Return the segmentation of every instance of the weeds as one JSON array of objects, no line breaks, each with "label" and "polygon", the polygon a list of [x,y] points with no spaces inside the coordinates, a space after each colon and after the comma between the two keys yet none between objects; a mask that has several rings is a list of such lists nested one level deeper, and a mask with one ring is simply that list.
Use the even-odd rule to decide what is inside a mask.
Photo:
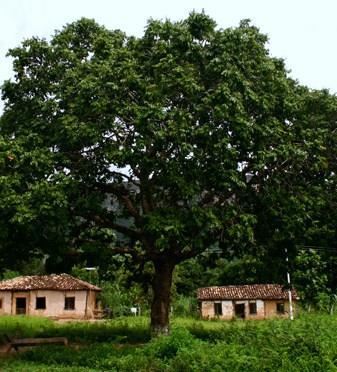
[{"label": "weeds", "polygon": [[73,323],[59,325],[44,319],[22,318],[0,318],[0,332],[13,333],[21,332],[21,335],[60,335],[67,336],[71,341],[81,342],[80,347],[68,347],[58,346],[38,347],[2,360],[0,369],[6,371],[61,371],[78,372],[87,371],[91,372],[106,371],[187,371],[271,371],[337,371],[337,318],[333,316],[313,315],[306,314],[291,322],[285,319],[260,321],[230,322],[210,322],[185,318],[174,318],[172,324],[172,334],[168,337],[163,337],[149,341],[148,322],[145,318],[123,318],[109,321],[101,324]]}]

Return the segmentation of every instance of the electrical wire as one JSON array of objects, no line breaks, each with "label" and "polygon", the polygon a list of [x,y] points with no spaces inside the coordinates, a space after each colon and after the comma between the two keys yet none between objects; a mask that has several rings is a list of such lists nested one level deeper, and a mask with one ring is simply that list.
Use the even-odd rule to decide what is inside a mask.
[{"label": "electrical wire", "polygon": [[296,245],[296,248],[298,248],[301,250],[308,250],[306,251],[314,250],[320,252],[337,252],[337,247],[321,246],[310,246],[300,245]]}]

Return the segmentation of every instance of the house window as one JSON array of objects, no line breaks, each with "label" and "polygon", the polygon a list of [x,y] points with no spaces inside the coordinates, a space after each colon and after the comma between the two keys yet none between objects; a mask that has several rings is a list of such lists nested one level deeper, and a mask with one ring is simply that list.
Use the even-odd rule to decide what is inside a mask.
[{"label": "house window", "polygon": [[64,309],[67,310],[74,310],[75,308],[75,297],[66,297],[65,300],[65,305]]},{"label": "house window", "polygon": [[215,302],[214,305],[214,312],[215,316],[223,315],[222,314],[222,306],[221,302]]},{"label": "house window", "polygon": [[252,315],[257,314],[257,307],[256,302],[250,302],[249,305],[249,313]]},{"label": "house window", "polygon": [[36,309],[46,309],[46,298],[44,297],[36,297]]},{"label": "house window", "polygon": [[285,312],[285,308],[284,303],[277,303],[276,305],[276,309],[278,314],[284,314]]}]

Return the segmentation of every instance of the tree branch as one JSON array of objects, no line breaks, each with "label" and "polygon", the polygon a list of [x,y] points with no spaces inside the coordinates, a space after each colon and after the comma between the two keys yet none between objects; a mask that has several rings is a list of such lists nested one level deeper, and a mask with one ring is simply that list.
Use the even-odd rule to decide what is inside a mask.
[{"label": "tree branch", "polygon": [[140,216],[129,197],[127,195],[123,195],[122,194],[121,199],[123,202],[123,203],[131,215],[132,216],[135,218],[136,222],[139,222],[140,220]]},{"label": "tree branch", "polygon": [[135,179],[131,176],[125,174],[121,172],[115,171],[113,171],[110,173],[114,176],[118,176],[123,177],[129,181],[127,182],[129,182],[135,185],[139,186],[139,183],[134,180]]},{"label": "tree branch", "polygon": [[132,238],[139,239],[142,237],[142,234],[138,231],[132,229],[126,226],[120,225],[104,218],[97,215],[93,215],[95,216],[92,216],[93,221],[101,227],[110,228],[115,230],[128,236]]}]

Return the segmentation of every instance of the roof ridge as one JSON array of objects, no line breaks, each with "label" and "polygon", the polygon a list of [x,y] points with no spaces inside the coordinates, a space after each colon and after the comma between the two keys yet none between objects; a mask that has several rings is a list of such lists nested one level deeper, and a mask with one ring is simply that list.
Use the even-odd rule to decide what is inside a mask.
[{"label": "roof ridge", "polygon": [[256,284],[231,284],[225,285],[213,286],[201,287],[198,289],[203,288],[215,288],[232,287],[241,287],[258,286],[283,286],[282,284],[276,283],[268,283],[264,284],[258,283],[254,283]]}]

